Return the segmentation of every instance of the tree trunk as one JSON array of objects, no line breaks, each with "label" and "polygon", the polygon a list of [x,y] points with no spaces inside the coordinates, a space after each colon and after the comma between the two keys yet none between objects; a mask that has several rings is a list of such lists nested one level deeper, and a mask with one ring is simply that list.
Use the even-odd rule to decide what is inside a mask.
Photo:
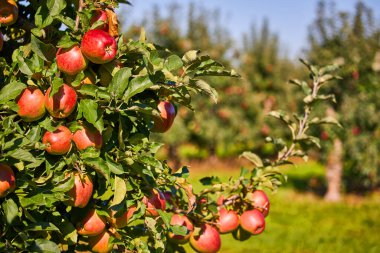
[{"label": "tree trunk", "polygon": [[333,139],[333,148],[330,153],[328,157],[326,172],[327,186],[327,191],[324,197],[324,200],[334,202],[340,201],[341,197],[342,174],[343,166],[342,162],[343,150],[343,146],[342,141],[338,138]]}]

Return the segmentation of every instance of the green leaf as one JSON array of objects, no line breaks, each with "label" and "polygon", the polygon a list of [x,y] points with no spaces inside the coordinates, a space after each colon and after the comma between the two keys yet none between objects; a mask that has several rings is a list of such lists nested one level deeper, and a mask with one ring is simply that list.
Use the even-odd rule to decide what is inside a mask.
[{"label": "green leaf", "polygon": [[42,222],[39,222],[31,224],[25,228],[25,230],[30,231],[59,231],[59,230],[54,224],[49,222],[45,222],[41,221]]},{"label": "green leaf", "polygon": [[173,233],[173,234],[182,236],[186,236],[189,232],[185,226],[176,225],[172,225],[174,226],[171,226],[171,230]]},{"label": "green leaf", "polygon": [[46,4],[50,11],[50,15],[52,16],[56,16],[61,13],[62,10],[65,9],[66,5],[66,1],[64,0],[47,0],[47,2]]},{"label": "green leaf", "polygon": [[34,156],[33,154],[26,150],[22,149],[16,149],[7,153],[7,156],[9,156],[22,161],[33,162],[37,162],[37,160]]},{"label": "green leaf", "polygon": [[110,172],[108,167],[106,163],[102,158],[98,157],[99,158],[88,158],[84,160],[83,159],[84,164],[92,168],[97,172],[103,176],[107,181],[107,183],[110,179]]},{"label": "green leaf", "polygon": [[10,225],[11,224],[14,222],[18,214],[18,208],[15,202],[11,199],[7,199],[2,203],[2,207],[4,211],[6,223]]},{"label": "green leaf", "polygon": [[87,99],[82,99],[79,104],[80,111],[82,112],[85,119],[101,132],[102,132],[104,128],[104,124],[102,114],[102,110],[98,109],[98,105],[96,101],[95,100]]},{"label": "green leaf", "polygon": [[176,70],[182,67],[183,65],[183,63],[180,57],[176,55],[171,55],[166,59],[165,64],[166,69],[168,69],[170,71]]},{"label": "green leaf", "polygon": [[150,76],[140,76],[142,77],[137,77],[133,79],[132,80],[129,84],[126,91],[125,91],[123,99],[127,102],[131,97],[139,93],[152,86],[153,84],[149,77]]},{"label": "green leaf", "polygon": [[38,252],[45,253],[59,253],[61,252],[58,246],[58,245],[51,241],[44,239],[36,239],[32,245],[29,249],[30,252],[35,252],[40,253]]},{"label": "green leaf", "polygon": [[200,50],[193,50],[186,52],[182,58],[182,59],[185,64],[186,65],[196,60],[197,59],[200,52]]},{"label": "green leaf", "polygon": [[0,92],[0,104],[3,104],[7,102],[8,101],[13,100],[19,95],[20,95],[23,90],[27,87],[25,84],[18,82],[11,82],[2,88]]},{"label": "green leaf", "polygon": [[63,86],[64,82],[62,78],[59,78],[57,77],[53,79],[51,86],[51,90],[49,94],[49,97],[53,97],[59,90],[62,86]]},{"label": "green leaf", "polygon": [[120,175],[125,173],[125,172],[122,165],[120,164],[115,163],[109,156],[109,155],[106,154],[106,163],[108,166],[111,172],[117,175]]},{"label": "green leaf", "polygon": [[120,204],[125,198],[126,197],[127,189],[125,181],[121,178],[117,176],[115,176],[114,187],[114,195],[113,199],[111,203],[111,206],[114,206]]},{"label": "green leaf", "polygon": [[251,152],[244,152],[239,156],[242,157],[243,157],[247,159],[253,163],[258,167],[263,167],[263,163],[260,157],[257,155]]},{"label": "green leaf", "polygon": [[218,94],[216,90],[213,88],[206,82],[202,80],[196,80],[190,83],[194,86],[203,93],[204,93],[210,97],[214,102],[215,103],[217,103],[218,98]]},{"label": "green leaf", "polygon": [[56,52],[54,45],[50,44],[46,44],[41,41],[33,35],[31,35],[31,47],[32,51],[36,53],[39,57],[46,61],[52,62],[54,60]]},{"label": "green leaf", "polygon": [[129,79],[131,75],[131,69],[129,68],[123,68],[116,72],[116,73],[108,87],[108,89],[112,96],[119,98],[121,98],[123,94],[129,83]]},{"label": "green leaf", "polygon": [[70,36],[66,34],[66,35],[63,36],[59,41],[57,45],[58,48],[69,48],[77,44],[77,42],[76,42],[72,40],[71,40]]}]

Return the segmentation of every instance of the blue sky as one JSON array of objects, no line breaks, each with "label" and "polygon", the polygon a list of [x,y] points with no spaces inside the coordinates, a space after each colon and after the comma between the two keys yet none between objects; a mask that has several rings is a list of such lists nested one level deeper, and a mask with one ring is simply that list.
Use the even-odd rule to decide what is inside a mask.
[{"label": "blue sky", "polygon": [[[223,23],[238,43],[243,33],[248,32],[252,24],[260,27],[264,18],[268,18],[271,30],[279,35],[281,41],[283,46],[291,57],[295,57],[299,56],[301,49],[306,47],[307,39],[307,30],[309,26],[315,18],[315,12],[318,0],[220,0],[130,0],[134,7],[123,7],[123,14],[128,16],[127,22],[139,22],[144,15],[148,14],[150,9],[157,3],[164,8],[174,2],[181,3],[186,7],[190,2],[194,2],[207,9],[213,10],[218,9],[220,10]],[[334,0],[339,11],[353,11],[355,5],[358,0]],[[380,0],[361,0],[373,10],[377,21],[380,25]]]}]

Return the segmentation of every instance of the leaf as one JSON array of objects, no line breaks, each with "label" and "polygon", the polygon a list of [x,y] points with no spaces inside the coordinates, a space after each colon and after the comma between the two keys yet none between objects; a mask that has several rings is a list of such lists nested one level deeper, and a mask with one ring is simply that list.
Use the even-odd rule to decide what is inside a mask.
[{"label": "leaf", "polygon": [[62,78],[59,78],[57,77],[53,79],[51,87],[51,90],[49,94],[49,97],[53,97],[59,90],[63,85],[64,83]]},{"label": "leaf", "polygon": [[343,127],[338,121],[336,118],[328,116],[328,117],[323,118],[321,119],[317,117],[313,118],[309,124],[332,124],[337,126],[341,128],[343,128]]},{"label": "leaf", "polygon": [[3,104],[7,102],[7,101],[14,100],[17,96],[21,94],[21,93],[27,86],[24,84],[20,82],[11,82],[2,88],[0,92],[0,104]]},{"label": "leaf", "polygon": [[32,34],[31,37],[31,47],[32,51],[36,53],[39,57],[46,61],[52,62],[54,60],[56,52],[54,45],[50,44],[46,44],[41,41],[38,39]]},{"label": "leaf", "polygon": [[108,166],[111,172],[117,175],[120,175],[125,173],[125,172],[122,165],[120,164],[115,163],[109,156],[110,155],[106,154],[106,163]]},{"label": "leaf", "polygon": [[152,86],[153,84],[149,77],[150,76],[140,76],[142,77],[137,77],[131,80],[128,86],[126,91],[125,91],[123,99],[127,102],[131,97],[139,93]]},{"label": "leaf", "polygon": [[104,124],[102,114],[102,110],[98,109],[98,105],[96,101],[95,100],[87,99],[82,99],[79,104],[80,109],[83,114],[83,115],[87,122],[91,123],[100,132],[102,132],[104,128]]},{"label": "leaf", "polygon": [[28,151],[23,149],[14,149],[16,150],[9,151],[6,155],[22,161],[33,162],[37,162],[37,159],[34,157],[35,156]]},{"label": "leaf", "polygon": [[173,226],[172,224],[171,229],[172,233],[175,235],[186,236],[189,232],[187,228],[185,226],[175,225]]},{"label": "leaf", "polygon": [[92,168],[97,172],[103,176],[107,181],[108,182],[110,178],[110,172],[108,167],[106,163],[102,158],[98,157],[99,158],[88,158],[84,160],[83,159],[84,164]]},{"label": "leaf", "polygon": [[48,7],[50,12],[49,12],[52,17],[56,16],[61,13],[62,10],[65,9],[66,5],[66,1],[64,0],[47,0],[46,5]]},{"label": "leaf", "polygon": [[18,214],[18,208],[16,204],[13,200],[14,199],[7,199],[2,203],[2,207],[4,211],[5,219],[7,223],[7,224],[11,225],[15,220]]},{"label": "leaf", "polygon": [[108,85],[108,90],[111,94],[113,96],[117,98],[121,98],[125,90],[128,86],[129,82],[129,79],[131,75],[131,68],[123,68],[119,70],[112,79],[112,80],[109,86]]},{"label": "leaf", "polygon": [[284,123],[289,125],[293,123],[293,122],[290,118],[285,111],[279,110],[277,111],[272,111],[268,113],[268,115],[278,119],[282,120]]},{"label": "leaf", "polygon": [[200,52],[200,50],[192,50],[187,52],[186,52],[182,58],[182,59],[186,66],[187,65],[192,62],[196,60],[197,59]]},{"label": "leaf", "polygon": [[119,28],[118,24],[119,24],[116,13],[114,11],[107,8],[105,10],[107,14],[108,22],[108,33],[113,37],[118,37],[119,35]]},{"label": "leaf", "polygon": [[60,231],[54,224],[49,222],[45,222],[41,221],[42,222],[39,222],[31,224],[25,228],[25,230],[30,231]]},{"label": "leaf", "polygon": [[117,176],[115,176],[114,187],[114,197],[111,203],[111,206],[114,206],[119,204],[125,199],[127,191],[127,189],[125,181],[121,178]]},{"label": "leaf", "polygon": [[170,71],[176,70],[182,67],[183,65],[183,63],[180,57],[176,55],[172,55],[168,57],[165,62],[165,67]]},{"label": "leaf", "polygon": [[210,97],[214,102],[215,103],[217,103],[218,98],[218,94],[216,90],[213,88],[206,82],[202,80],[195,80],[195,82],[192,82],[192,85],[196,87],[196,88]]},{"label": "leaf", "polygon": [[196,197],[194,194],[192,185],[188,183],[185,179],[181,178],[177,178],[176,180],[176,184],[182,188],[187,196],[188,200],[187,213],[189,213],[193,211],[193,210],[196,206]]},{"label": "leaf", "polygon": [[58,245],[51,241],[44,239],[35,239],[31,247],[29,249],[30,252],[35,252],[40,253],[38,252],[45,253],[59,253],[61,252],[58,246]]},{"label": "leaf", "polygon": [[246,152],[248,151],[244,152],[239,156],[242,157],[243,157],[247,159],[253,163],[258,167],[262,167],[264,166],[262,161],[260,157],[257,155],[251,152]]}]

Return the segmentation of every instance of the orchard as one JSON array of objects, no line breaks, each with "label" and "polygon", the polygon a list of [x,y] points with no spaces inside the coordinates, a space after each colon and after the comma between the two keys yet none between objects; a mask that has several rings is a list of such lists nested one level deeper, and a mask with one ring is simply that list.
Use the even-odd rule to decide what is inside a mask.
[{"label": "orchard", "polygon": [[119,34],[119,25],[115,9],[129,1],[104,0],[100,1],[74,0],[20,1],[0,0],[0,178],[0,216],[2,223],[0,230],[0,251],[15,252],[184,252],[183,244],[189,243],[196,252],[219,252],[221,245],[220,233],[230,233],[238,242],[265,233],[266,218],[270,213],[269,191],[275,190],[285,181],[279,167],[290,162],[289,158],[296,156],[306,158],[306,151],[310,146],[319,145],[319,139],[307,131],[314,125],[328,123],[339,124],[332,118],[321,118],[314,114],[313,105],[335,98],[332,94],[323,94],[324,83],[339,77],[334,76],[337,67],[333,65],[321,68],[302,61],[311,74],[309,82],[298,80],[289,81],[305,93],[305,98],[300,102],[302,110],[294,115],[281,110],[269,113],[288,127],[291,138],[287,141],[274,137],[267,137],[266,141],[274,144],[278,153],[274,159],[262,158],[252,152],[245,152],[241,155],[252,162],[252,168],[242,168],[240,176],[223,183],[216,176],[202,179],[204,188],[197,194],[186,180],[190,170],[185,166],[176,171],[155,156],[161,145],[150,140],[150,132],[161,133],[169,132],[176,119],[179,108],[192,108],[192,97],[204,94],[217,101],[217,93],[203,78],[209,76],[222,76],[237,78],[238,74],[197,50],[191,50],[180,56],[147,40],[143,28],[137,41]]}]

